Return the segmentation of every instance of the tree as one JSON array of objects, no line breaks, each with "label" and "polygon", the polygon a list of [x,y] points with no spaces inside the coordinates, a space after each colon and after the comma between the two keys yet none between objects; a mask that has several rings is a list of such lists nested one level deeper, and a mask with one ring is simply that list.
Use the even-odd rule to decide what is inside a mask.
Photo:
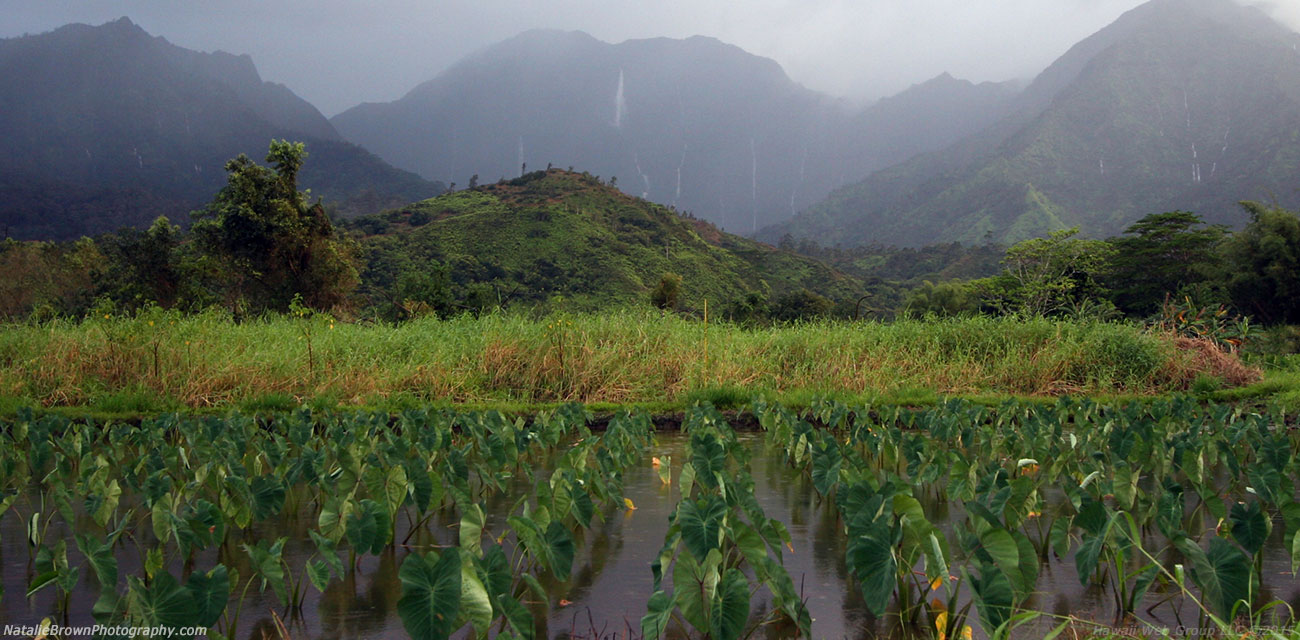
[{"label": "tree", "polygon": [[273,168],[261,167],[242,154],[226,164],[227,184],[209,205],[195,213],[194,238],[199,250],[216,261],[222,274],[227,301],[233,305],[247,304],[251,309],[285,310],[297,293],[309,307],[327,309],[343,305],[357,283],[356,244],[335,230],[320,202],[309,204],[308,194],[297,191],[297,176],[307,155],[303,144],[272,139],[266,160]]},{"label": "tree", "polygon": [[1253,315],[1267,324],[1300,323],[1300,217],[1296,213],[1252,202],[1243,202],[1242,206],[1251,214],[1252,220],[1243,230],[1233,235],[1224,245],[1224,256],[1230,268],[1227,286],[1231,299],[1240,311]]},{"label": "tree", "polygon": [[1033,315],[1046,315],[1057,312],[1082,299],[1104,297],[1105,290],[1097,281],[1116,250],[1105,241],[1077,238],[1079,227],[1052,232],[1048,237],[1023,241],[1009,248],[1003,261],[1005,286],[999,302],[1007,310]]},{"label": "tree", "polygon": [[1168,296],[1175,296],[1185,289],[1214,279],[1216,266],[1219,261],[1217,250],[1227,233],[1223,226],[1206,226],[1197,214],[1181,211],[1145,216],[1126,230],[1124,236],[1111,239],[1110,243],[1115,250],[1107,280],[1113,292],[1113,300],[1118,308],[1130,314],[1148,315],[1155,312]]},{"label": "tree", "polygon": [[772,308],[771,313],[773,320],[780,322],[831,316],[835,306],[832,301],[816,293],[806,289],[788,292],[778,297]]},{"label": "tree", "polygon": [[181,230],[165,217],[158,217],[147,231],[142,231],[129,227],[101,237],[97,242],[108,264],[98,288],[118,303],[129,308],[153,302],[163,307],[172,307],[179,301],[185,281],[180,263]]},{"label": "tree", "polygon": [[682,277],[674,273],[665,273],[658,284],[652,292],[650,298],[653,305],[662,310],[672,310],[677,307],[682,285]]}]

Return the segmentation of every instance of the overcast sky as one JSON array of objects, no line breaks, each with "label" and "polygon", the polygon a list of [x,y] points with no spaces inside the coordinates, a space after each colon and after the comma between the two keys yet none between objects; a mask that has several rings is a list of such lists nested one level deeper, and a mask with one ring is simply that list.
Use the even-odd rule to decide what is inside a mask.
[{"label": "overcast sky", "polygon": [[[0,0],[0,37],[44,32],[70,22],[98,24],[126,15],[151,33],[184,47],[207,51],[218,49],[252,55],[264,79],[283,83],[330,116],[363,101],[392,101],[472,51],[532,28],[577,29],[609,42],[643,37],[709,35],[778,61],[795,81],[835,96],[864,101],[892,94],[945,71],[975,81],[1029,78],[1075,43],[1106,25],[1142,0],[513,0]],[[1273,13],[1296,29],[1300,22],[1300,0],[1280,0]]]}]

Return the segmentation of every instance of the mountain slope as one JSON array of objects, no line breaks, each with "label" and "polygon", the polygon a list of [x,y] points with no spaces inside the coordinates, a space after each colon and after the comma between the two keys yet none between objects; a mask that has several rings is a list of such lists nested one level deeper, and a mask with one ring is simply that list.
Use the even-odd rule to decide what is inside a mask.
[{"label": "mountain slope", "polygon": [[331,119],[344,138],[363,145],[395,165],[430,178],[464,185],[475,173],[484,181],[519,175],[523,163],[535,169],[553,163],[616,178],[625,192],[692,212],[737,233],[751,233],[759,227],[791,217],[838,186],[920,152],[938,148],[991,122],[1013,92],[994,85],[977,86],[943,77],[859,113],[791,81],[777,63],[710,38],[634,40],[610,45],[579,32],[531,31],[478,52],[393,103],[360,105]]},{"label": "mountain slope", "polygon": [[13,237],[62,239],[146,223],[162,213],[184,223],[190,210],[208,199],[224,182],[223,163],[242,152],[260,161],[272,137],[285,137],[307,142],[312,159],[302,178],[303,184],[338,205],[380,194],[387,205],[438,192],[437,187],[414,175],[393,169],[368,152],[344,141],[319,111],[281,85],[262,82],[250,57],[190,51],[153,37],[125,18],[100,26],[70,25],[46,34],[0,40],[0,214]]},{"label": "mountain slope", "polygon": [[810,237],[826,243],[917,245],[947,240],[1012,242],[1076,224],[1092,236],[1116,234],[1143,215],[1175,209],[1194,210],[1214,223],[1239,224],[1242,220],[1235,202],[1242,199],[1279,200],[1283,205],[1300,202],[1300,59],[1295,47],[1300,39],[1254,9],[1240,7],[1226,0],[1152,0],[1072,49],[1031,84],[1015,102],[1016,112],[985,131],[944,150],[873,174],[865,181],[838,191],[788,224],[765,230],[762,237]]},{"label": "mountain slope", "polygon": [[368,232],[362,241],[367,265],[362,280],[371,293],[392,288],[404,272],[427,272],[431,263],[445,263],[457,287],[484,286],[503,301],[543,301],[557,294],[597,308],[607,308],[612,303],[647,303],[649,292],[666,272],[683,276],[682,304],[700,310],[707,300],[716,313],[754,292],[768,298],[807,289],[834,300],[851,301],[861,288],[857,282],[816,261],[723,232],[707,222],[686,218],[659,205],[626,195],[590,176],[555,169],[536,172],[499,184],[447,194],[383,214],[349,221],[350,227]]}]

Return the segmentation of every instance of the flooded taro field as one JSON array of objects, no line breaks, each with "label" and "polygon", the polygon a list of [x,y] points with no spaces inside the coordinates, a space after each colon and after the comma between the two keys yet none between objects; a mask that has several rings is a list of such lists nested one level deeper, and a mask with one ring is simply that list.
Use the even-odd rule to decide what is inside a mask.
[{"label": "flooded taro field", "polygon": [[91,423],[25,415],[3,425],[0,625],[53,623],[206,628],[220,638],[656,637],[765,638],[1043,637],[1064,625],[1082,633],[1120,628],[1193,633],[1287,622],[1300,599],[1293,563],[1300,518],[1294,483],[1300,437],[1271,416],[1179,398],[1119,406],[1067,399],[1053,405],[1010,403],[990,408],[957,401],[926,409],[848,406],[827,401],[802,411],[759,403],[739,417],[699,405],[660,430],[648,415],[629,411],[598,419],[577,405],[525,417],[428,409],[389,414],[297,412],[277,416],[156,417],[137,423]]}]

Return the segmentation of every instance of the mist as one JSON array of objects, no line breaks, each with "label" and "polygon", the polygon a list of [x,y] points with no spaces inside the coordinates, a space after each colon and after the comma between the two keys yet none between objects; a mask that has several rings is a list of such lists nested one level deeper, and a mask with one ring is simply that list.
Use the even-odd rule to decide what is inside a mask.
[{"label": "mist", "polygon": [[[205,3],[176,3],[147,0],[4,0],[0,6],[6,18],[0,29],[2,37],[45,32],[71,22],[98,24],[126,15],[148,31],[186,48],[251,54],[266,80],[283,83],[331,116],[358,103],[393,100],[475,50],[534,27],[582,30],[609,43],[635,38],[709,35],[780,62],[794,81],[834,96],[864,102],[888,95],[946,71],[964,79],[997,81],[1030,78],[1076,42],[1109,23],[1141,0],[1005,0],[995,3],[971,3],[958,0],[754,0],[743,4],[718,0],[619,1],[563,0],[536,4],[513,0],[454,0],[433,4],[417,0],[383,0],[372,2],[287,0],[271,4],[253,0],[228,0]],[[1273,13],[1293,26],[1300,25],[1300,6],[1278,2]]]}]

